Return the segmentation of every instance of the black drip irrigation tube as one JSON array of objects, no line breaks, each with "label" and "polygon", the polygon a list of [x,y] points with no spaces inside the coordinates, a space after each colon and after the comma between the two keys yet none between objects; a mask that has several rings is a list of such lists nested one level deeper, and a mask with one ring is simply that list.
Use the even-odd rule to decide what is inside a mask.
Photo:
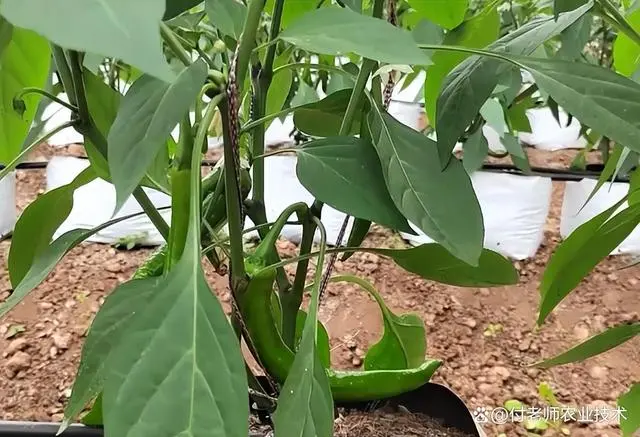
[{"label": "black drip irrigation tube", "polygon": [[[602,164],[588,164],[585,171],[553,168],[539,167],[531,167],[531,171],[527,173],[512,165],[504,164],[484,164],[481,169],[482,171],[501,174],[509,174],[521,176],[529,176],[546,177],[556,181],[579,181],[583,179],[599,179],[604,167]],[[38,170],[45,169],[50,161],[27,161],[21,163],[16,166],[16,170]],[[216,160],[202,160],[202,167],[213,167],[219,162]],[[613,182],[628,183],[630,178],[623,176],[617,176]],[[0,164],[0,170],[4,169],[4,165]],[[75,157],[81,159],[89,159],[85,157]]]}]

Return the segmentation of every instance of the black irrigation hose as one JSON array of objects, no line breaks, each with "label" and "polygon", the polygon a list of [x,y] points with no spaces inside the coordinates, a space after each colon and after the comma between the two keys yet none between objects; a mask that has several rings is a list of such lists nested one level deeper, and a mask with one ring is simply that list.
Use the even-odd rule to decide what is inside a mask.
[{"label": "black irrigation hose", "polygon": [[[513,165],[501,164],[484,164],[482,170],[488,172],[510,174],[524,176],[532,176],[547,177],[555,181],[579,181],[583,179],[599,179],[603,165],[589,165],[586,167],[597,167],[599,170],[585,170],[585,171],[539,167],[531,167],[531,173],[525,173]],[[27,161],[17,165],[16,170],[33,170],[44,169],[48,166],[48,161]],[[218,160],[202,160],[202,167],[212,167],[217,164]],[[630,178],[619,176],[615,178],[615,182],[619,182],[628,183]],[[0,171],[5,167],[0,163]],[[88,159],[85,157],[77,157],[81,159]]]}]

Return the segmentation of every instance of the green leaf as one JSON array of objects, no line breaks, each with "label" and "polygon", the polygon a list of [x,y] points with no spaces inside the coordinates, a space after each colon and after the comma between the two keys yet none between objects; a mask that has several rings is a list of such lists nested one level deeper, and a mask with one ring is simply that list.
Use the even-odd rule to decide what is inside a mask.
[{"label": "green leaf", "polygon": [[507,127],[502,106],[496,98],[489,98],[480,109],[480,115],[483,117],[487,124],[495,130],[501,138],[504,137]]},{"label": "green leaf", "polygon": [[518,132],[532,132],[532,130],[529,119],[526,112],[529,103],[527,100],[523,100],[523,101],[513,105],[507,109],[507,116],[512,129]]},{"label": "green leaf", "polygon": [[234,0],[205,0],[205,9],[212,25],[224,34],[232,37],[238,41],[242,32],[245,19],[247,12],[247,7],[238,1]]},{"label": "green leaf", "polygon": [[[340,129],[350,98],[352,91],[351,89],[342,89],[331,94],[321,100],[303,106],[295,110],[293,120],[296,127],[302,132],[308,135],[320,137],[327,137],[337,135]],[[360,126],[360,118],[356,117],[353,122],[349,134],[355,134],[359,132]],[[365,111],[365,99],[361,99],[358,106],[357,113],[361,113]]]},{"label": "green leaf", "polygon": [[[371,227],[372,223],[370,221],[358,218],[354,218],[354,223],[348,238],[347,247],[356,247],[360,246],[367,236]],[[343,262],[347,260],[352,256],[354,252],[343,254],[341,261]]]},{"label": "green leaf", "polygon": [[617,164],[620,160],[624,147],[618,144],[615,144],[613,150],[613,151],[609,157],[602,171],[594,188],[584,203],[583,207],[581,209],[589,202],[606,181],[610,179],[613,175],[616,170]]},{"label": "green leaf", "polygon": [[[319,320],[318,322],[317,352],[320,361],[325,368],[330,368],[331,364],[330,355],[330,346],[329,337],[325,327]],[[300,309],[297,314],[296,325],[296,346],[298,349],[302,336],[305,322],[308,314]]]},{"label": "green leaf", "polygon": [[640,84],[604,68],[590,64],[556,60],[539,59],[509,56],[510,59],[520,64],[529,71],[540,88],[549,94],[559,105],[586,125],[603,135],[635,151],[640,151]]},{"label": "green leaf", "polygon": [[[281,19],[281,27],[286,28],[291,23],[308,12],[314,9],[318,3],[316,0],[295,0],[287,3],[282,12]],[[275,0],[267,0],[265,4],[265,11],[272,15],[275,4]]]},{"label": "green leaf", "polygon": [[473,267],[450,254],[443,246],[433,243],[421,245],[410,249],[399,250],[391,249],[368,249],[368,251],[392,258],[400,267],[425,279],[456,286],[465,287],[487,287],[517,284],[519,278],[517,272],[510,261],[496,252],[486,249],[482,250],[477,267]]},{"label": "green leaf", "polygon": [[640,323],[634,323],[632,324],[624,324],[613,327],[592,337],[580,344],[561,354],[535,365],[535,366],[545,369],[560,365],[582,361],[610,350],[630,340],[640,334]]},{"label": "green leaf", "polygon": [[31,87],[44,88],[49,74],[51,57],[49,44],[45,39],[33,32],[24,29],[14,28],[0,17],[0,63],[0,127],[0,164],[8,164],[19,155],[41,99],[39,94],[31,93],[22,97],[25,110],[21,115],[14,110],[14,99],[24,88]]},{"label": "green leaf", "polygon": [[355,137],[332,137],[310,142],[296,149],[297,157],[296,174],[303,186],[313,194],[315,198],[349,215],[368,220],[396,230],[407,232],[413,232],[403,215],[397,209],[386,188],[379,160],[372,145]]},{"label": "green leaf", "polygon": [[[328,376],[320,360],[317,348],[318,329],[317,316],[322,270],[317,268],[315,276],[315,284],[312,291],[307,315],[298,349],[288,375],[280,393],[276,410],[273,415],[273,420],[276,437],[287,437],[291,436],[308,437],[329,437],[333,436],[334,406]],[[322,248],[318,260],[319,265],[324,264],[324,251]],[[326,240],[325,232],[321,228],[322,240]]]},{"label": "green leaf", "polygon": [[435,142],[401,123],[386,113],[380,113],[377,108],[369,114],[368,123],[375,148],[379,156],[386,185],[396,206],[406,218],[432,239],[441,244],[456,257],[472,265],[477,265],[483,247],[484,229],[482,213],[470,180],[461,162],[455,159],[442,171],[440,167]]},{"label": "green leaf", "polygon": [[[122,95],[107,84],[98,76],[85,69],[83,76],[85,83],[85,93],[89,109],[93,120],[103,137],[107,138],[113,124],[116,119],[121,103]],[[167,147],[162,147],[147,171],[141,185],[160,190],[166,193],[170,192],[167,169],[169,164],[168,149],[176,143],[170,135],[167,141]],[[85,149],[89,159],[97,174],[101,179],[111,182],[111,177],[107,160],[87,136],[85,142]]]},{"label": "green leaf", "polygon": [[[624,33],[620,31],[615,40],[613,46],[613,54],[614,66],[617,72],[625,76],[630,77],[635,73],[640,63],[640,47],[630,38]],[[628,22],[635,31],[640,31],[640,9],[631,14],[626,18]]]},{"label": "green leaf", "polygon": [[622,395],[618,400],[618,406],[625,409],[623,416],[620,420],[620,427],[624,437],[630,437],[634,434],[636,430],[640,429],[640,383],[635,383],[628,392]]},{"label": "green leaf", "polygon": [[537,324],[541,325],[550,313],[580,282],[596,265],[610,254],[621,242],[625,240],[640,222],[640,204],[632,205],[609,219],[614,213],[626,200],[626,196],[622,200],[574,230],[562,244],[557,247],[546,268],[540,286],[541,299]]},{"label": "green leaf", "polygon": [[163,55],[159,24],[165,12],[165,2],[155,0],[117,1],[102,1],[88,2],[84,0],[3,0],[0,6],[0,13],[16,26],[35,31],[55,44],[68,49],[88,52],[118,59],[162,80],[171,81],[175,75],[169,67]]},{"label": "green leaf", "polygon": [[487,140],[483,133],[482,128],[479,128],[471,135],[463,145],[463,160],[462,158],[463,165],[468,174],[470,174],[482,168],[484,161],[488,155],[489,148]]},{"label": "green leaf", "polygon": [[[413,38],[417,43],[435,45],[442,44],[445,38],[445,33],[443,28],[428,20],[420,19],[416,24],[412,31]],[[431,54],[430,57],[434,58]]]},{"label": "green leaf", "polygon": [[354,53],[360,56],[392,64],[425,65],[431,64],[430,58],[420,50],[408,31],[398,28],[383,20],[359,14],[348,8],[342,8],[333,6],[314,10],[305,14],[292,23],[280,34],[279,38],[302,49],[328,55],[346,55],[350,53]]},{"label": "green leaf", "polygon": [[[278,71],[274,76],[267,93],[265,115],[269,115],[281,111],[283,108],[290,91],[293,81],[293,71],[290,69],[284,69]],[[286,55],[276,59],[273,66],[278,66],[286,64],[289,56],[288,52]]]},{"label": "green leaf", "polygon": [[73,195],[76,189],[91,182],[96,176],[91,166],[83,171],[71,182],[48,192],[40,196],[26,207],[17,222],[12,237],[12,243],[10,247],[8,262],[10,280],[14,289],[23,280],[40,254],[48,247],[55,232],[67,218],[73,207]]},{"label": "green leaf", "polygon": [[166,0],[166,6],[163,18],[163,21],[167,21],[198,5],[204,0]]},{"label": "green leaf", "polygon": [[57,264],[69,251],[82,242],[93,235],[113,225],[140,215],[142,213],[136,213],[111,220],[91,229],[74,229],[62,235],[37,254],[29,270],[14,290],[7,300],[0,304],[0,318],[1,318],[24,299],[32,290],[42,283]]},{"label": "green leaf", "polygon": [[65,426],[74,420],[82,412],[86,405],[104,389],[104,383],[107,373],[105,366],[112,352],[129,332],[128,327],[135,314],[143,310],[153,296],[153,292],[162,278],[156,277],[152,278],[134,280],[120,285],[108,296],[93,320],[82,349],[81,359],[69,401],[65,408]]},{"label": "green leaf", "polygon": [[199,60],[181,72],[173,83],[167,83],[150,76],[143,76],[135,82],[124,97],[116,118],[109,132],[108,139],[108,159],[110,171],[117,195],[117,203],[116,210],[120,208],[142,179],[154,159],[179,121],[189,110],[206,79],[208,69],[205,63]]},{"label": "green leaf", "polygon": [[[85,425],[92,426],[102,426],[104,422],[103,418],[102,409],[102,394],[99,394],[94,402],[90,411],[81,418],[81,422]],[[63,423],[63,427],[67,427],[67,423]]]},{"label": "green leaf", "polygon": [[[482,106],[492,93],[501,77],[501,73],[511,67],[492,58],[471,56],[455,67],[444,81],[436,105],[436,118],[431,118],[437,127],[439,156],[443,167],[451,160],[452,152],[458,139],[472,122]],[[557,35],[586,13],[594,5],[591,1],[582,7],[574,11],[561,14],[556,22],[553,17],[535,19],[501,38],[487,47],[487,50],[504,53],[528,55],[547,40]]]},{"label": "green leaf", "polygon": [[0,15],[0,60],[4,50],[8,45],[11,41],[12,38],[13,28],[12,24],[7,21]]},{"label": "green leaf", "polygon": [[585,46],[589,41],[591,37],[591,31],[593,19],[592,14],[586,14],[569,27],[562,32],[560,40],[561,45],[556,55],[560,58],[571,61],[576,61],[580,60],[582,52]]},{"label": "green leaf", "polygon": [[364,370],[397,370],[417,368],[424,362],[426,351],[426,335],[424,323],[417,314],[402,314],[398,316],[389,310],[378,293],[374,297],[381,309],[384,323],[384,329],[382,338],[369,348],[364,360]]},{"label": "green leaf", "polygon": [[213,436],[246,437],[248,433],[249,400],[246,370],[239,343],[216,296],[209,287],[201,263],[200,231],[201,225],[200,154],[194,153],[191,171],[191,193],[188,231],[183,254],[174,267],[155,284],[139,282],[139,293],[149,289],[150,297],[143,309],[134,313],[127,327],[127,335],[122,337],[110,355],[105,367],[107,371],[104,388],[105,433],[125,437],[134,437],[152,435],[179,435],[196,437]]},{"label": "green leaf", "polygon": [[514,165],[524,172],[528,174],[531,170],[529,162],[528,157],[523,148],[523,147],[518,138],[510,134],[505,134],[502,140],[502,142],[510,156]]},{"label": "green leaf", "polygon": [[462,23],[469,6],[469,0],[409,0],[409,4],[413,8],[422,16],[447,29],[452,29]]},{"label": "green leaf", "polygon": [[[442,44],[449,45],[454,45],[473,48],[482,48],[496,40],[499,34],[500,21],[496,5],[488,8],[461,24],[446,35]],[[437,122],[436,113],[436,103],[445,78],[454,67],[470,56],[468,53],[437,51],[432,57],[434,65],[429,67],[424,89],[425,95],[425,108],[428,119]],[[456,3],[451,0],[444,0],[448,3]],[[425,3],[425,0],[420,0],[420,3]],[[433,126],[437,128],[437,123]]]}]

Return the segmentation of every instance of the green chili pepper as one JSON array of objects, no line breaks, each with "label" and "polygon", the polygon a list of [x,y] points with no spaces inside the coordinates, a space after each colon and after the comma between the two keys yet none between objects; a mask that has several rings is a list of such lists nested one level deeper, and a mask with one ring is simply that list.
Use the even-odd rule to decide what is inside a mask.
[{"label": "green chili pepper", "polygon": [[[301,211],[304,207],[293,205],[282,214],[253,254],[245,260],[249,282],[247,288],[239,297],[239,307],[256,352],[265,368],[280,384],[284,383],[295,358],[295,354],[285,343],[277,327],[272,308],[276,270],[267,267],[267,258],[270,248],[274,243],[289,216],[296,210]],[[326,369],[330,382],[333,397],[337,401],[368,401],[391,397],[418,388],[428,381],[441,364],[440,360],[429,360],[416,368],[401,370],[357,371],[340,371]]]}]

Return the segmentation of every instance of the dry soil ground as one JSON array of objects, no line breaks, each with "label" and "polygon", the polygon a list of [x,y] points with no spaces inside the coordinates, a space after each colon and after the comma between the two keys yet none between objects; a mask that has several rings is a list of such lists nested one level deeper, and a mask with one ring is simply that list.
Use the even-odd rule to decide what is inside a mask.
[{"label": "dry soil ground", "polygon": [[[613,324],[639,319],[640,307],[639,290],[640,268],[619,270],[626,260],[619,257],[606,259],[556,311],[540,331],[534,330],[540,277],[548,258],[559,242],[559,215],[562,199],[563,183],[554,183],[553,202],[543,245],[534,259],[516,263],[522,279],[518,285],[498,288],[457,288],[424,281],[403,271],[388,260],[371,254],[357,254],[345,263],[337,262],[337,271],[354,273],[366,277],[379,289],[389,306],[396,312],[417,312],[427,325],[429,354],[445,361],[434,380],[451,386],[472,408],[501,406],[508,399],[518,399],[528,404],[539,405],[538,383],[551,383],[560,402],[577,407],[615,405],[615,399],[633,383],[640,381],[640,338],[598,357],[582,363],[541,371],[524,366],[557,353]],[[59,420],[75,374],[84,335],[105,296],[118,284],[128,279],[151,250],[120,251],[107,245],[83,244],[68,255],[42,285],[0,323],[0,418],[7,420]],[[358,367],[368,346],[377,340],[381,332],[380,312],[374,301],[352,285],[332,285],[321,309],[321,317],[331,337],[333,366],[345,368]],[[18,171],[18,202],[20,211],[45,188],[44,171]],[[570,426],[572,436],[620,436],[619,428],[602,423],[575,423]],[[541,153],[533,151],[530,156],[536,165],[567,166],[572,152]],[[0,248],[0,302],[8,296],[10,288],[6,266],[9,242],[2,242]],[[376,228],[364,244],[403,245],[399,237]],[[226,279],[209,270],[210,284],[226,304],[229,300]],[[508,436],[524,434],[521,425],[492,425],[485,428],[490,436],[504,431]],[[279,245],[283,254],[293,254],[297,247],[283,240]],[[37,157],[45,157],[51,153],[43,147]]]}]

